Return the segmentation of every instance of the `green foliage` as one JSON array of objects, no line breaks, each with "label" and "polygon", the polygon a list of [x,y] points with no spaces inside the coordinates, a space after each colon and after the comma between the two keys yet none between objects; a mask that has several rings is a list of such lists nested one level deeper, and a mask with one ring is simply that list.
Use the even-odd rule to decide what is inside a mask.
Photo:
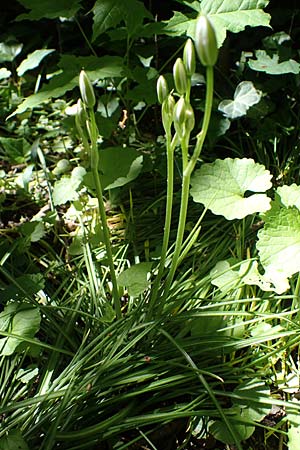
[{"label": "green foliage", "polygon": [[78,199],[78,190],[81,184],[86,173],[86,170],[82,167],[75,167],[72,172],[70,176],[65,175],[59,180],[55,183],[53,191],[53,199],[54,205],[61,205],[74,200]]},{"label": "green foliage", "polygon": [[[213,163],[207,164],[203,164],[200,169],[196,171],[191,181],[191,194],[194,201],[202,203],[213,212],[216,214],[221,214],[229,220],[236,218],[240,219],[256,212],[264,212],[270,209],[270,199],[264,194],[256,194],[246,197],[244,195],[246,191],[257,192],[264,192],[272,187],[271,181],[272,175],[261,165],[256,163],[250,159],[233,159],[227,158],[224,160],[217,160]],[[222,184],[218,183],[221,178]]]},{"label": "green foliage", "polygon": [[[209,0],[202,0],[199,6],[198,1],[188,5],[192,8],[202,12],[210,19],[216,31],[218,47],[221,47],[226,37],[227,30],[236,33],[245,29],[246,26],[256,27],[257,26],[269,26],[270,19],[270,15],[262,10],[269,4],[269,0],[253,0],[245,2],[244,0],[238,0],[233,4],[231,0],[218,0],[213,2]],[[169,20],[164,29],[164,32],[172,34],[186,34],[194,39],[195,35],[194,33],[195,19],[191,19],[187,16],[179,12],[175,12],[173,18]]]},{"label": "green foliage", "polygon": [[7,334],[7,337],[1,338],[0,341],[0,356],[7,356],[12,355],[22,344],[23,348],[27,345],[26,339],[34,337],[40,326],[41,316],[38,308],[25,304],[9,303],[0,314],[0,327],[1,331]]},{"label": "green foliage", "polygon": [[97,39],[102,34],[107,30],[112,27],[116,28],[123,20],[126,25],[128,36],[130,37],[134,36],[137,30],[143,23],[144,18],[151,18],[151,14],[147,10],[143,4],[143,3],[137,0],[129,0],[125,2],[121,0],[97,0],[93,7],[94,20],[93,29],[93,40]]},{"label": "green foliage", "polygon": [[45,18],[51,19],[55,19],[60,17],[71,18],[78,12],[80,8],[80,4],[81,0],[41,0],[43,1],[35,0],[18,0],[26,9],[30,9],[29,13],[22,14],[18,16],[16,20],[39,20]]},{"label": "green foliage", "polygon": [[28,55],[27,55],[26,59],[22,61],[20,65],[18,66],[17,71],[18,76],[23,76],[26,72],[35,68],[39,66],[40,62],[48,55],[55,51],[55,49],[42,49],[40,50],[36,50],[32,53]]},{"label": "green foliage", "polygon": [[135,297],[140,295],[146,290],[149,285],[149,276],[151,269],[152,263],[145,262],[136,264],[121,273],[118,278],[118,283],[122,286],[126,287],[128,291],[128,294]]},{"label": "green foliage", "polygon": [[265,50],[257,50],[255,53],[256,59],[249,59],[248,64],[251,69],[257,71],[266,73],[272,75],[281,75],[289,73],[299,74],[300,70],[300,64],[295,61],[296,60],[290,59],[286,61],[279,62],[279,55],[275,54],[270,57]]},{"label": "green foliage", "polygon": [[235,91],[233,100],[222,100],[217,108],[224,114],[224,116],[230,119],[235,119],[245,115],[250,107],[256,104],[260,101],[261,97],[261,93],[255,88],[252,82],[246,81],[242,81],[237,87]]},{"label": "green foliage", "polygon": [[0,440],[0,449],[3,450],[29,450],[29,448],[22,436],[21,432],[17,430],[11,429],[7,434],[7,435],[1,437]]}]

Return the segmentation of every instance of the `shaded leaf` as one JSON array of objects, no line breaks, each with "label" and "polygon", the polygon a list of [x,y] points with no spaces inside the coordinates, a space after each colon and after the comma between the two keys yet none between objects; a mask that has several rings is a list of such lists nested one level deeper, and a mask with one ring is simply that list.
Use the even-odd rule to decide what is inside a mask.
[{"label": "shaded leaf", "polygon": [[0,450],[29,450],[29,448],[26,443],[22,436],[21,432],[17,430],[10,429],[5,435],[0,438]]},{"label": "shaded leaf", "polygon": [[202,165],[200,169],[195,172],[191,180],[191,188],[190,192],[195,202],[203,203],[206,208],[210,209],[213,213],[222,215],[229,220],[236,219],[240,219],[255,212],[263,212],[270,209],[270,199],[264,194],[254,194],[248,197],[244,196],[246,191],[257,192],[263,192],[272,187],[271,180],[272,176],[268,170],[262,165],[255,163],[254,160],[245,158],[241,159],[235,159],[227,158],[223,160],[218,159],[212,163]]},{"label": "shaded leaf", "polygon": [[135,32],[142,24],[144,18],[151,18],[151,14],[147,10],[141,1],[135,0],[127,0],[126,2],[123,0],[97,0],[93,8],[94,17],[93,32],[93,40],[94,40],[108,29],[116,26],[124,20],[127,27],[128,36],[132,36]]},{"label": "shaded leaf", "polygon": [[22,61],[20,65],[18,66],[17,71],[18,76],[21,76],[29,70],[33,69],[39,66],[40,63],[46,56],[55,51],[55,49],[43,49],[39,50],[36,50],[32,53],[28,55],[26,59]]},{"label": "shaded leaf", "polygon": [[73,17],[79,10],[81,8],[80,4],[81,0],[17,0],[27,9],[31,10],[27,13],[21,14],[15,19],[18,21],[26,19],[27,20],[38,20],[46,18],[53,19],[62,17],[69,18]]},{"label": "shaded leaf", "polygon": [[118,278],[118,283],[122,286],[126,287],[130,296],[137,296],[143,292],[147,288],[149,284],[148,275],[151,269],[152,263],[147,262],[143,262],[132,266],[121,273]]},{"label": "shaded leaf", "polygon": [[250,59],[248,62],[249,67],[253,70],[264,72],[268,74],[276,75],[280,75],[288,73],[299,74],[300,70],[300,64],[294,60],[290,59],[286,61],[279,62],[279,54],[274,54],[271,58],[265,50],[258,50],[255,52],[256,60]]},{"label": "shaded leaf", "polygon": [[2,150],[1,153],[4,154],[5,159],[8,159],[10,162],[20,164],[25,163],[30,154],[31,145],[27,141],[26,139],[22,138],[14,138],[4,137],[0,136],[0,144],[3,148],[4,152]]},{"label": "shaded leaf", "polygon": [[246,114],[249,108],[259,102],[261,98],[261,92],[257,90],[254,86],[252,82],[248,81],[242,81],[237,87],[235,91],[233,100],[224,100],[220,102],[218,108],[227,118],[234,119],[240,117]]}]

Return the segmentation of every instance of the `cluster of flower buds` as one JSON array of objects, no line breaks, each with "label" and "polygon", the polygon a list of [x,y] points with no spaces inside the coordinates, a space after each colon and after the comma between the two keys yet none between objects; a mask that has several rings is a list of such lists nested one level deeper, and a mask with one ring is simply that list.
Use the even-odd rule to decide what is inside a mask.
[{"label": "cluster of flower buds", "polygon": [[180,97],[176,104],[172,93],[170,93],[166,79],[162,76],[158,77],[157,88],[157,93],[158,99],[162,106],[162,119],[164,128],[167,134],[171,128],[173,122],[176,131],[179,138],[183,138],[191,132],[195,124],[194,112],[189,102],[189,94],[191,83],[191,79],[195,72],[196,68],[196,64],[195,49],[202,65],[207,67],[214,66],[217,60],[218,50],[216,37],[214,29],[208,18],[204,15],[200,15],[197,20],[195,31],[195,39],[194,44],[191,39],[187,39],[183,53],[183,59],[178,57],[173,67],[173,76],[175,88]]}]

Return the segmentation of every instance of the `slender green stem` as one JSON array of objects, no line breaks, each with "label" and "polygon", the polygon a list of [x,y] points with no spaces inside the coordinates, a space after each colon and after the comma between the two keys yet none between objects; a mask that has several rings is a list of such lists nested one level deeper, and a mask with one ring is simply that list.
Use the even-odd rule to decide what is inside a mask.
[{"label": "slender green stem", "polygon": [[190,160],[183,171],[181,199],[178,228],[174,252],[172,257],[172,261],[168,276],[165,283],[163,295],[161,301],[162,307],[166,300],[178,265],[179,258],[181,251],[185,228],[188,205],[189,193],[190,178],[201,152],[208,129],[211,115],[213,96],[213,67],[208,66],[206,72],[206,97],[204,117],[201,131],[197,134],[197,140],[195,148]]},{"label": "slender green stem", "polygon": [[102,195],[103,191],[99,174],[98,167],[99,157],[97,145],[98,131],[95,119],[94,111],[90,111],[91,143],[90,160],[91,158],[91,167],[93,179],[95,185],[98,204],[104,239],[112,284],[112,294],[115,310],[116,315],[118,319],[122,317],[119,293],[115,270],[111,245],[110,238],[110,233],[108,228],[106,215],[105,208]]},{"label": "slender green stem", "polygon": [[163,241],[159,266],[157,275],[156,276],[151,293],[150,302],[148,312],[148,314],[151,314],[152,309],[157,298],[157,295],[160,283],[165,267],[166,258],[169,242],[170,230],[171,226],[172,210],[173,203],[174,173],[174,149],[177,139],[176,133],[172,141],[171,131],[166,134],[167,156],[167,185],[166,208],[165,221],[164,228]]}]

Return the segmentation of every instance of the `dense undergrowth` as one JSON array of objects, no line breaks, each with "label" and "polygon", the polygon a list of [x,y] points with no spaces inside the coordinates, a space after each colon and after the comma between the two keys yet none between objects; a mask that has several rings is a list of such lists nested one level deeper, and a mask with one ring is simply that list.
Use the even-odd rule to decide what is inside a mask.
[{"label": "dense undergrowth", "polygon": [[[22,449],[209,449],[297,450],[299,431],[299,273],[300,268],[299,135],[299,9],[277,8],[275,1],[222,1],[143,2],[139,0],[55,1],[18,0],[9,4],[1,18],[0,55],[0,233],[0,449]],[[201,51],[195,24],[199,13],[204,13],[214,26],[219,52],[217,64]],[[201,58],[195,58],[191,37]]]}]

